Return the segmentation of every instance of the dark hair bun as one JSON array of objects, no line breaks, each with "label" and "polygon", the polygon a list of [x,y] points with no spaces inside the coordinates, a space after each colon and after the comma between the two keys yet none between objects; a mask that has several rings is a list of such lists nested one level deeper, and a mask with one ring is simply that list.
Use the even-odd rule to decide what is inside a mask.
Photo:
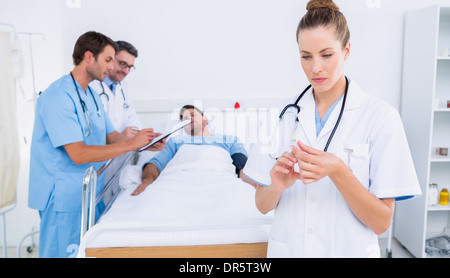
[{"label": "dark hair bun", "polygon": [[312,0],[308,2],[306,9],[308,11],[310,11],[318,9],[330,9],[335,11],[339,11],[339,7],[331,0]]}]

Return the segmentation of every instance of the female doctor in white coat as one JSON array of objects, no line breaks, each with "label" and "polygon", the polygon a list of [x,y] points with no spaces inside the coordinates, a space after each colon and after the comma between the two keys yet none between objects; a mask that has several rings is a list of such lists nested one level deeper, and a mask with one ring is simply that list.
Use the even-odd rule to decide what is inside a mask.
[{"label": "female doctor in white coat", "polygon": [[350,53],[349,32],[345,18],[333,1],[312,1],[307,4],[307,13],[300,22],[297,32],[302,67],[312,87],[304,92],[298,103],[299,108],[289,120],[286,116],[280,123],[279,139],[281,152],[276,156],[268,154],[262,149],[254,148],[243,172],[256,183],[256,205],[263,214],[275,209],[267,257],[380,257],[377,236],[389,229],[393,215],[395,200],[407,199],[421,194],[417,178],[399,113],[385,102],[364,93],[355,82],[346,78],[343,65]]}]

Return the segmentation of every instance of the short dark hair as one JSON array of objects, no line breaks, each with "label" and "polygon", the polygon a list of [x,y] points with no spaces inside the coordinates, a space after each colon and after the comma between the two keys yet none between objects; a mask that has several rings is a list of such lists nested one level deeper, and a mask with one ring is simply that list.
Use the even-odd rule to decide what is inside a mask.
[{"label": "short dark hair", "polygon": [[199,109],[192,105],[186,105],[181,108],[179,116],[180,116],[180,120],[182,120],[184,111],[189,109],[193,109],[197,110],[203,117],[203,112]]},{"label": "short dark hair", "polygon": [[105,47],[109,45],[113,47],[117,53],[118,49],[116,43],[110,38],[98,32],[93,31],[89,31],[80,36],[77,41],[75,45],[72,57],[73,57],[73,61],[75,65],[79,65],[83,61],[85,52],[89,51],[93,53],[95,59],[97,59],[98,55],[103,51]]},{"label": "short dark hair", "polygon": [[116,41],[117,47],[118,45],[118,50],[117,52],[124,50],[135,57],[136,59],[138,56],[138,50],[131,44],[125,41]]}]

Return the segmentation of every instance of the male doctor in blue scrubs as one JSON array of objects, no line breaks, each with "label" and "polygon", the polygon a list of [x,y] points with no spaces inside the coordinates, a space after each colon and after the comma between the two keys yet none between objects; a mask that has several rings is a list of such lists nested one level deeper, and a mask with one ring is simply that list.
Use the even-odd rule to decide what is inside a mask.
[{"label": "male doctor in blue scrubs", "polygon": [[[41,218],[39,250],[39,257],[70,257],[76,255],[80,239],[81,217],[82,180],[86,169],[92,165],[98,170],[108,159],[142,148],[159,134],[150,129],[144,129],[131,139],[115,130],[97,94],[87,86],[93,80],[103,81],[108,71],[112,69],[117,45],[108,37],[98,32],[87,32],[78,38],[73,53],[74,67],[71,73],[63,76],[48,87],[40,96],[37,103],[31,148],[29,192],[29,207],[38,210]],[[150,150],[162,150],[166,142],[162,142]],[[100,184],[97,193],[101,192],[103,184]],[[98,205],[97,211],[104,209]]]}]

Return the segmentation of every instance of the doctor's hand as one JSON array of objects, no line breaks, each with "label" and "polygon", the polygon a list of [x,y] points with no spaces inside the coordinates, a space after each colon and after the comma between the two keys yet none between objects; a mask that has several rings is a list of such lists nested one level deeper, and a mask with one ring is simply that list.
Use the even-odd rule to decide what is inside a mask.
[{"label": "doctor's hand", "polygon": [[304,184],[307,184],[315,182],[327,176],[331,176],[339,171],[340,167],[345,164],[341,159],[334,154],[326,152],[321,151],[305,145],[299,141],[297,142],[298,148],[296,146],[292,146],[292,154],[298,159],[298,163],[300,171],[300,178]]},{"label": "doctor's hand", "polygon": [[134,137],[130,140],[132,144],[134,150],[138,150],[143,147],[150,143],[153,139],[162,134],[160,133],[155,133],[152,128],[148,128],[150,129],[143,129]]},{"label": "doctor's hand", "polygon": [[130,139],[134,137],[139,133],[139,129],[135,127],[133,127],[129,126],[125,128],[122,132],[122,134],[126,135]]},{"label": "doctor's hand", "polygon": [[[156,143],[150,147],[144,150],[149,151],[161,151],[165,148],[166,144],[166,142],[167,138],[164,138],[164,139]],[[160,134],[159,132],[157,136],[161,135],[161,133]]]},{"label": "doctor's hand", "polygon": [[300,179],[300,174],[295,171],[294,167],[298,160],[292,153],[286,152],[281,156],[279,157],[270,172],[272,182],[271,186],[278,192],[280,193],[293,185],[297,179]]}]

